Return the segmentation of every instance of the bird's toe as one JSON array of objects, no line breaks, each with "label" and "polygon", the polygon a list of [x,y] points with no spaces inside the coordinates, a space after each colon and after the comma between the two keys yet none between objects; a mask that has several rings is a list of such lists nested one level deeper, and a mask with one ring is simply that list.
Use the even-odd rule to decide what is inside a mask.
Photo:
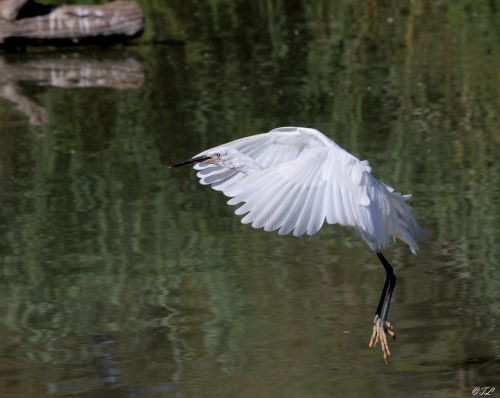
[{"label": "bird's toe", "polygon": [[386,321],[384,326],[383,322],[378,315],[376,315],[374,321],[372,336],[371,336],[369,344],[369,348],[373,347],[380,342],[381,348],[383,355],[384,360],[387,364],[388,359],[391,354],[388,343],[387,339],[387,335],[388,335],[395,339],[395,334],[391,323]]}]

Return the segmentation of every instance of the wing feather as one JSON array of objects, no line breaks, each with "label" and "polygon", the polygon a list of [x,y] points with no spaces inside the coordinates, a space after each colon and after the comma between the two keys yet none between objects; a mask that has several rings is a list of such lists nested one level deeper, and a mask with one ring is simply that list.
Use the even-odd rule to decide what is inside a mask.
[{"label": "wing feather", "polygon": [[[261,184],[257,184],[258,188],[245,192],[244,197],[237,199],[246,203],[236,210],[235,213],[239,215],[247,213],[264,201],[267,196],[273,193],[273,186],[277,180],[277,176],[270,176],[269,178],[263,179]],[[252,217],[245,219],[247,220],[252,219],[253,222]]]},{"label": "wing feather", "polygon": [[301,236],[306,232],[307,228],[311,215],[312,211],[314,210],[312,206],[313,205],[316,193],[316,188],[308,189],[307,195],[304,201],[301,205],[300,213],[297,218],[293,232],[293,236]]},{"label": "wing feather", "polygon": [[288,188],[285,180],[282,179],[277,182],[275,189],[269,191],[266,197],[262,207],[258,212],[257,216],[252,224],[252,227],[257,228],[263,228],[267,226],[271,218],[287,193]]},{"label": "wing feather", "polygon": [[239,172],[235,174],[231,174],[225,178],[217,181],[211,184],[211,186],[214,190],[219,191],[223,191],[229,186],[246,177],[246,174]]},{"label": "wing feather", "polygon": [[218,172],[212,173],[202,178],[200,181],[201,184],[206,185],[212,184],[218,182],[222,180],[224,180],[229,177],[233,177],[233,176],[238,173],[231,169],[223,169],[223,171],[222,172]]},{"label": "wing feather", "polygon": [[288,183],[285,185],[286,189],[282,195],[276,197],[280,200],[277,199],[276,208],[271,215],[264,228],[267,232],[278,230],[283,225],[286,220],[287,215],[287,211],[292,205],[297,196],[297,194],[300,189],[298,186]]},{"label": "wing feather", "polygon": [[[311,181],[311,183],[308,188],[308,195],[305,201],[302,205],[302,208],[299,216],[297,220],[297,224],[294,230],[294,236],[300,236],[306,233],[309,223],[314,217],[314,213],[322,207],[315,208],[315,205],[318,199],[319,193],[322,186],[322,179],[321,172],[316,172]],[[325,200],[321,197],[321,201]]]},{"label": "wing feather", "polygon": [[[214,174],[224,171],[228,169],[226,169],[220,166],[216,165],[208,165],[212,167],[205,167],[200,169],[197,173],[197,177],[202,178],[205,176],[212,174]],[[197,165],[194,166],[198,166],[198,163]]]},{"label": "wing feather", "polygon": [[[335,198],[335,187],[332,182],[325,187],[325,201],[326,219],[327,223],[332,224],[340,223],[337,210],[335,212],[337,206]],[[333,180],[333,170],[328,168],[326,180]]]},{"label": "wing feather", "polygon": [[319,188],[315,196],[315,200],[312,206],[312,212],[307,228],[307,235],[315,235],[322,226],[324,222],[326,217],[325,204],[325,193],[326,183]]},{"label": "wing feather", "polygon": [[308,191],[304,187],[300,187],[296,197],[289,210],[284,209],[286,216],[283,221],[283,223],[279,231],[279,235],[286,235],[294,230],[297,224],[297,220],[300,214],[302,206],[304,202],[307,197]]}]

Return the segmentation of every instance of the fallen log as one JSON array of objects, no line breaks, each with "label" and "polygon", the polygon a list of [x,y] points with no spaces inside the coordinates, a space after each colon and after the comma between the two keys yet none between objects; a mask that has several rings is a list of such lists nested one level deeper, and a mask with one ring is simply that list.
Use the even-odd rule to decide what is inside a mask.
[{"label": "fallen log", "polygon": [[[133,1],[115,1],[101,5],[65,5],[53,8],[45,15],[16,19],[12,19],[13,11],[20,4],[15,0],[0,0],[0,15],[5,16],[0,22],[0,44],[4,43],[6,39],[64,40],[76,42],[86,39],[99,37],[122,36],[132,37],[138,35],[144,28],[144,14],[139,4]],[[29,3],[16,10],[22,14]]]}]

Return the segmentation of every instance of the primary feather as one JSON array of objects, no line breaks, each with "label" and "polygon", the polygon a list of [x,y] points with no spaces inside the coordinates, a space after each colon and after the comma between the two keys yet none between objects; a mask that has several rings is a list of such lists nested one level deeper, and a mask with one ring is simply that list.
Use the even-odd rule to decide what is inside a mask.
[{"label": "primary feather", "polygon": [[378,251],[393,239],[398,238],[407,244],[414,254],[418,249],[417,241],[424,234],[412,214],[411,208],[406,202],[411,196],[401,194],[373,177],[367,161],[360,161],[317,130],[303,127],[281,127],[266,133],[239,139],[205,151],[195,156],[203,156],[224,148],[224,155],[216,164],[200,163],[194,165],[201,184],[207,185],[231,198],[227,204],[234,205],[244,203],[234,212],[239,215],[245,214],[241,221],[255,228],[263,228],[267,231],[278,231],[283,235],[293,232],[295,236],[315,234],[322,226],[324,222],[355,227],[372,250]]}]

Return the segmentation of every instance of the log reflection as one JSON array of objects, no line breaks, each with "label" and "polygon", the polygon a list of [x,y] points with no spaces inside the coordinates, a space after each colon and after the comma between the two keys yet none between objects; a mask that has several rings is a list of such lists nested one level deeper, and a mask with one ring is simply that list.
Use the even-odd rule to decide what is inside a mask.
[{"label": "log reflection", "polygon": [[24,82],[37,85],[64,88],[98,88],[131,89],[141,87],[144,81],[144,66],[141,60],[128,53],[108,56],[90,57],[76,53],[69,55],[45,55],[38,57],[26,59],[10,59],[4,56],[0,56],[0,96],[16,105],[17,109],[28,116],[30,123],[35,124],[43,124],[48,122],[47,110],[42,106],[34,101],[22,88],[19,83]]}]

